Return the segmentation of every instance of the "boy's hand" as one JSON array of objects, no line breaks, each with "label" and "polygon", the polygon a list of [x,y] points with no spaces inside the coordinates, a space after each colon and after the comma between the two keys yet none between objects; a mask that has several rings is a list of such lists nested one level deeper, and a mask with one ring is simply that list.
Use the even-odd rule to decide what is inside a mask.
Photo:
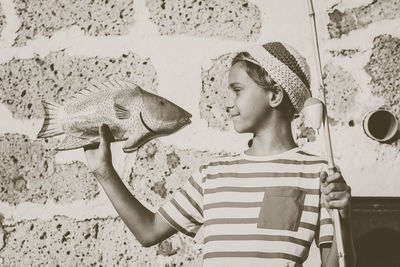
[{"label": "boy's hand", "polygon": [[84,147],[85,156],[89,167],[92,172],[100,172],[107,168],[112,168],[112,159],[110,147],[110,142],[114,141],[114,138],[107,124],[102,124],[99,129],[100,141],[99,145],[91,145]]},{"label": "boy's hand", "polygon": [[351,192],[351,188],[346,184],[344,179],[339,171],[336,171],[332,174],[328,176],[325,171],[320,173],[321,185],[321,190],[322,194],[323,202],[326,208],[328,208],[329,213],[331,213],[330,209],[338,209],[340,215],[343,219],[347,219],[350,210]]}]

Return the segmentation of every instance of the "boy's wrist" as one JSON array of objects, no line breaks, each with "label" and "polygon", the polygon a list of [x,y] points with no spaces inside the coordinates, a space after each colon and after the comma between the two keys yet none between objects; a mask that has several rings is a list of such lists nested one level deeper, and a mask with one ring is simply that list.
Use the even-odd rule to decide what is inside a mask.
[{"label": "boy's wrist", "polygon": [[109,177],[112,176],[115,171],[113,165],[110,163],[105,163],[94,170],[90,172],[99,180],[111,178]]}]

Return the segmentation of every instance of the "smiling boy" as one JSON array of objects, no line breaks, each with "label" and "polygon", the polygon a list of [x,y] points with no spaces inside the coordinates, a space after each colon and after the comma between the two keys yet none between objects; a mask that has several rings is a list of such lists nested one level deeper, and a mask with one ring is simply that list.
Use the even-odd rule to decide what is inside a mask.
[{"label": "smiling boy", "polygon": [[250,47],[234,58],[229,74],[228,82],[232,92],[227,108],[232,118],[235,130],[239,133],[252,133],[254,137],[248,149],[236,156],[219,158],[212,160],[195,171],[180,190],[154,214],[148,210],[128,192],[112,166],[109,145],[112,135],[104,124],[100,129],[101,141],[99,149],[85,149],[88,163],[124,222],[143,246],[153,246],[179,231],[194,238],[200,227],[204,226],[203,266],[301,266],[308,256],[310,246],[314,238],[321,251],[322,266],[338,266],[338,259],[333,224],[327,208],[339,208],[341,214],[343,238],[348,266],[354,266],[354,250],[351,236],[350,219],[350,189],[345,183],[339,172],[326,176],[327,165],[325,160],[305,152],[298,147],[292,137],[291,122],[295,114],[299,112],[310,93],[309,70],[304,58],[293,48],[280,42]]}]

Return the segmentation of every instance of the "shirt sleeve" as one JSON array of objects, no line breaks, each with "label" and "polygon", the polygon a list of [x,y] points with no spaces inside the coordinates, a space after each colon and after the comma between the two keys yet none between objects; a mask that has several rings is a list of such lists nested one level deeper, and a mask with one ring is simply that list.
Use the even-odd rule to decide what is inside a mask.
[{"label": "shirt sleeve", "polygon": [[[327,208],[324,207],[323,203],[321,203],[321,207],[320,211],[318,227],[316,235],[316,243],[319,248],[322,244],[331,243],[333,242],[334,233],[334,229],[333,222],[327,209]],[[322,197],[321,200],[322,201]]]},{"label": "shirt sleeve", "polygon": [[[323,202],[323,197],[321,194],[320,203],[320,210],[318,226],[316,236],[316,244],[319,248],[321,244],[332,243],[333,243],[334,232],[334,228],[333,221],[328,211]],[[322,166],[322,171],[324,171],[328,172],[328,166],[324,164],[323,168]],[[341,170],[340,169],[336,164],[335,167],[339,172]]]},{"label": "shirt sleeve", "polygon": [[203,188],[201,168],[192,174],[182,187],[177,190],[172,199],[159,208],[157,212],[164,219],[174,228],[178,231],[183,233],[191,237],[194,237],[204,222],[203,213]]}]

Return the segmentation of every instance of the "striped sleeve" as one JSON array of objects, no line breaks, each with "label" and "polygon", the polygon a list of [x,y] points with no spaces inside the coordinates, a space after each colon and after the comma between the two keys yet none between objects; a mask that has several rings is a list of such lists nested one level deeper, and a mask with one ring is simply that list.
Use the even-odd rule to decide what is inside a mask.
[{"label": "striped sleeve", "polygon": [[178,189],[173,198],[162,206],[157,212],[163,218],[175,229],[191,237],[194,237],[204,222],[203,215],[203,198],[202,175],[199,170],[192,174],[182,187]]},{"label": "striped sleeve", "polygon": [[316,243],[319,248],[321,244],[329,243],[333,243],[334,229],[333,222],[327,209],[323,206],[321,206],[320,212],[320,216],[316,238]]},{"label": "striped sleeve", "polygon": [[[333,242],[334,232],[334,228],[332,219],[328,211],[323,202],[323,198],[321,195],[320,204],[320,211],[319,218],[318,227],[316,235],[316,243],[319,248],[321,246],[320,245],[328,243],[328,244]],[[328,172],[328,166],[324,164],[322,170]],[[341,170],[340,169],[336,164],[335,167],[337,170]]]}]

